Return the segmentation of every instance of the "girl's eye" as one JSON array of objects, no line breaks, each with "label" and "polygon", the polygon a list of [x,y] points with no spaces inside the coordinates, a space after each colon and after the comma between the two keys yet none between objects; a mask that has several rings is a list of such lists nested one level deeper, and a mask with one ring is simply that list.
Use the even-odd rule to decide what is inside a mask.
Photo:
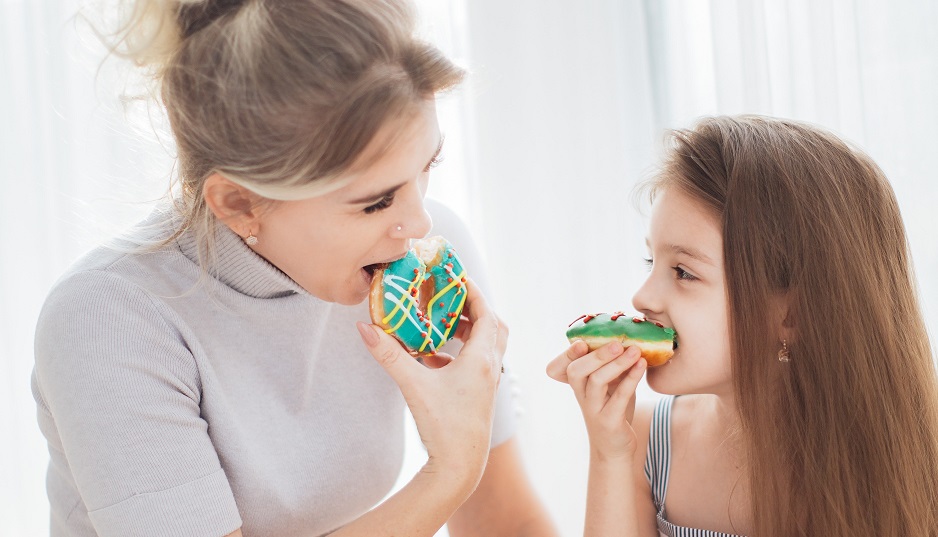
[{"label": "girl's eye", "polygon": [[685,270],[679,266],[674,266],[676,267],[671,267],[675,270],[678,280],[682,280],[689,281],[697,280],[698,278]]},{"label": "girl's eye", "polygon": [[394,193],[392,193],[387,195],[380,200],[376,203],[365,208],[364,211],[365,214],[372,214],[390,207],[393,202],[394,198]]},{"label": "girl's eye", "polygon": [[435,168],[443,162],[443,158],[441,154],[437,154],[437,155],[433,157],[424,170],[425,173],[430,171],[430,169]]},{"label": "girl's eye", "polygon": [[651,258],[644,258],[643,261],[646,267],[649,272],[652,268],[653,266],[653,259]]}]

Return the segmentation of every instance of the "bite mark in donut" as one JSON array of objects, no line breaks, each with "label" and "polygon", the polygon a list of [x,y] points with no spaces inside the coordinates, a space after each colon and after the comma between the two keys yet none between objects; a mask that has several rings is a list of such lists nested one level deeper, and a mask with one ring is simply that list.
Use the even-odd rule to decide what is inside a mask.
[{"label": "bite mark in donut", "polygon": [[674,329],[638,316],[629,316],[619,311],[611,314],[603,313],[582,315],[569,325],[566,336],[571,343],[579,338],[587,343],[589,350],[593,351],[613,341],[619,341],[624,347],[637,346],[650,367],[662,365],[674,356],[674,351],[678,346],[676,333]]},{"label": "bite mark in donut", "polygon": [[370,298],[370,310],[372,321],[401,342],[411,355],[418,356],[434,355],[439,348],[455,334],[467,296],[467,277],[461,261],[450,243],[438,236],[415,241],[408,253],[401,259],[376,269],[372,280]]}]

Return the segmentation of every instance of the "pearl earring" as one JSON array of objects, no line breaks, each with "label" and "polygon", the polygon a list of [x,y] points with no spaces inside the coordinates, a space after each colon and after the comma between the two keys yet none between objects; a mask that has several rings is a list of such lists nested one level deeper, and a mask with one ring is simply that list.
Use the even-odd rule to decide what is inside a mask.
[{"label": "pearl earring", "polygon": [[787,341],[783,338],[781,348],[779,349],[777,357],[779,362],[786,363],[790,362],[790,356]]},{"label": "pearl earring", "polygon": [[252,246],[256,245],[258,242],[258,238],[251,233],[244,240],[244,241],[247,245]]},{"label": "pearl earring", "polygon": [[396,226],[396,231],[400,232],[402,230],[402,226],[401,225],[397,225],[399,226]]}]

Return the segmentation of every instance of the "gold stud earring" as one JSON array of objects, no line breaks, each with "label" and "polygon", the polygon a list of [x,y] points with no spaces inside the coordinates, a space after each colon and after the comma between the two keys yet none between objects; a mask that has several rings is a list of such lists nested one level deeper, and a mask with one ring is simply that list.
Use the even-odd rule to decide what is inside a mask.
[{"label": "gold stud earring", "polygon": [[779,349],[777,357],[779,362],[786,363],[790,362],[790,356],[789,349],[787,344],[787,340],[783,339],[781,348]]},{"label": "gold stud earring", "polygon": [[244,238],[244,241],[247,245],[252,246],[256,245],[258,242],[258,238],[252,233],[254,232],[250,232],[248,236],[249,237]]}]

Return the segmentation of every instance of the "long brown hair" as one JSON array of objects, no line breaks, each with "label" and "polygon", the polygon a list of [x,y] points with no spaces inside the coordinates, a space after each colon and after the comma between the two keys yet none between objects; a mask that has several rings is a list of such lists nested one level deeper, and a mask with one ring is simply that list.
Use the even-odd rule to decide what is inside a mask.
[{"label": "long brown hair", "polygon": [[[727,298],[730,310],[733,382],[747,454],[754,536],[810,536],[937,536],[938,528],[938,386],[934,360],[918,302],[908,245],[896,198],[884,174],[868,156],[821,129],[792,121],[755,116],[707,118],[691,129],[674,131],[663,168],[653,189],[676,186],[711,208],[722,222]],[[780,298],[787,306],[789,363],[776,359],[782,336],[779,320],[766,313]]]}]

